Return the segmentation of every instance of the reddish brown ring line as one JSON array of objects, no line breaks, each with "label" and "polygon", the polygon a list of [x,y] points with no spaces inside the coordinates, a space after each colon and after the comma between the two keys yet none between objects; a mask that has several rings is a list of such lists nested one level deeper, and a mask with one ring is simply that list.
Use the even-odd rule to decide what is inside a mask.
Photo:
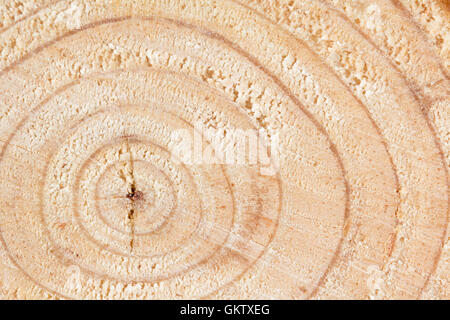
[{"label": "reddish brown ring line", "polygon": [[[334,144],[325,129],[303,105],[291,91],[273,74],[266,68],[255,58],[237,45],[219,34],[209,30],[185,23],[181,21],[166,18],[150,17],[141,17],[142,20],[157,20],[166,21],[175,25],[181,27],[196,31],[209,38],[221,41],[227,46],[238,53],[240,55],[244,57],[274,81],[280,88],[309,119],[326,138],[330,145],[330,149],[334,155],[340,168],[343,177],[345,189],[345,206],[344,221],[343,225],[347,224],[349,216],[350,196],[350,188],[343,162]],[[343,241],[344,233],[340,239],[334,254],[325,272],[320,279],[319,282],[311,292],[314,293],[330,271],[332,266],[336,263]],[[246,272],[267,252],[268,247],[275,237],[278,227],[280,218],[279,215],[276,224],[275,231],[262,252],[254,261],[235,281],[241,279]],[[278,181],[280,182],[280,175],[278,171],[277,176]],[[217,289],[208,296],[212,295],[220,289]],[[281,184],[280,186],[280,195],[282,195]],[[282,196],[280,196],[280,208],[281,206],[281,200]]]},{"label": "reddish brown ring line", "polygon": [[[91,26],[99,25],[105,23],[112,22],[123,21],[127,19],[129,19],[129,17],[125,17],[127,18],[116,19],[112,21],[107,20],[102,23],[96,23]],[[54,43],[60,40],[53,40],[46,45],[49,46]],[[21,62],[18,62],[8,68],[9,70],[13,68],[16,65],[20,63]],[[73,31],[72,31],[65,35],[66,36],[68,36],[77,32]],[[44,48],[45,47],[40,47],[35,53],[42,51]],[[90,28],[88,27],[90,26],[86,26],[83,28],[79,30],[82,30]],[[272,241],[275,234],[274,233],[271,237],[270,241]],[[23,61],[26,60],[27,57],[24,57]],[[278,181],[280,180],[279,175],[278,173]],[[259,258],[264,252],[257,258],[258,260]],[[241,276],[246,272],[247,271],[244,271]],[[62,39],[65,36],[61,37],[60,38]],[[281,203],[281,198],[280,200],[280,205]],[[278,222],[277,220],[277,224],[278,226]],[[30,56],[32,55],[27,56],[29,57]]]},{"label": "reddish brown ring line", "polygon": [[[144,232],[139,232],[133,234],[139,236],[144,236],[156,232],[162,228],[163,226],[167,224],[168,220],[173,215],[177,208],[177,196],[173,187],[173,183],[167,175],[167,174],[160,170],[150,163],[146,163],[147,166],[151,166],[153,170],[158,171],[158,174],[161,174],[166,180],[170,182],[170,190],[174,197],[175,203],[166,217],[163,222],[159,224],[156,228],[150,231]],[[93,200],[97,202],[95,205],[98,215],[102,222],[110,228],[120,233],[126,235],[130,234],[124,231],[110,223],[101,212],[97,201],[107,201],[112,199],[115,197],[109,197],[103,198],[98,196],[98,185],[99,181],[97,181],[95,191],[95,197]],[[136,192],[137,197],[128,194],[120,198],[128,199],[133,200],[139,200],[143,198],[142,193]],[[121,161],[116,161],[108,166],[105,170],[107,170]],[[136,160],[133,162],[145,162],[142,160]]]},{"label": "reddish brown ring line", "polygon": [[433,137],[435,145],[437,148],[441,159],[447,182],[447,209],[445,225],[441,238],[441,246],[435,258],[432,271],[428,274],[424,284],[419,293],[418,299],[422,296],[423,292],[428,285],[432,275],[435,273],[438,266],[447,237],[447,231],[450,219],[450,179],[448,166],[446,164],[446,158],[436,131],[429,118],[427,111],[430,108],[425,108],[418,95],[417,90],[422,91],[417,85],[412,84],[397,66],[384,54],[382,49],[359,27],[352,22],[348,17],[341,12],[322,0],[315,0],[321,2],[345,21],[371,45],[379,54],[382,58],[386,59],[386,61],[399,76],[403,81],[405,85],[408,89],[411,95],[416,102],[419,110],[424,118]]},{"label": "reddish brown ring line", "polygon": [[[396,213],[399,209],[400,205],[400,185],[396,167],[386,141],[379,126],[376,123],[367,107],[353,92],[350,88],[337,73],[334,69],[330,67],[324,59],[312,49],[310,47],[305,41],[299,38],[294,34],[276,24],[266,16],[248,5],[242,3],[238,0],[227,0],[241,6],[252,12],[262,19],[282,32],[288,34],[294,38],[322,63],[323,65],[335,78],[348,92],[356,102],[362,109],[375,129],[379,137],[384,148],[391,167],[395,183],[396,199]],[[392,255],[395,247],[398,230],[392,236],[391,242],[389,247],[387,259]],[[398,216],[394,216],[395,221],[394,230],[399,224]],[[310,298],[316,294],[318,289],[318,287],[315,292],[311,292],[308,298]]]},{"label": "reddish brown ring line", "polygon": [[[58,93],[63,91],[76,84],[80,82],[77,80],[72,83],[72,85],[67,85],[63,87],[59,90],[57,90]],[[86,273],[99,276],[95,273],[89,270],[85,270]],[[49,97],[42,102],[41,105],[45,103],[53,97]],[[198,263],[198,265],[205,262],[209,260],[210,257],[206,257],[203,262]],[[61,256],[59,256],[61,260],[66,260],[68,259],[64,257],[60,255]],[[32,279],[37,284],[42,286],[47,289],[46,287]],[[227,178],[227,182],[230,188],[231,188],[230,184],[228,179]],[[216,251],[217,252],[224,245],[220,246],[219,247]],[[34,109],[32,113],[34,113],[34,110],[38,109],[41,106],[38,106],[38,107]],[[19,127],[24,123],[26,119],[24,119]],[[188,124],[185,120],[181,119],[181,120],[187,124]],[[116,281],[118,279],[112,278]],[[70,127],[73,129],[75,126]],[[95,114],[100,113],[99,111]],[[158,280],[160,281],[164,280],[163,278],[162,280]],[[234,204],[233,202],[233,206],[234,208]],[[214,255],[214,253],[210,255]],[[140,280],[138,281],[142,281],[144,280]],[[136,281],[132,281],[130,282],[134,282]],[[239,254],[239,252],[236,253]]]},{"label": "reddish brown ring line", "polygon": [[[378,46],[375,45],[370,38],[361,31],[357,26],[344,15],[339,11],[333,8],[328,8],[331,10],[335,12],[345,20],[350,23],[355,31],[356,31],[363,35],[364,38],[369,41],[369,43],[373,45],[379,51],[381,51]],[[434,273],[437,267],[437,265],[440,259],[440,256],[442,252],[442,247],[436,261],[434,269],[433,273]],[[442,246],[445,246],[446,230],[442,238]],[[438,142],[438,144],[440,151],[441,157],[444,161],[445,160],[443,152],[439,144]],[[397,67],[389,60],[391,59],[385,58],[388,59],[391,65],[395,70],[399,71],[399,74],[401,74],[399,70],[397,70]],[[449,186],[448,171],[448,170],[446,166],[444,166],[445,168],[447,179],[447,183]],[[422,289],[422,292],[423,291],[429,281],[431,274],[430,275],[427,280],[425,285]],[[432,130],[432,132],[435,136],[435,143],[438,139],[436,136],[435,130]],[[392,244],[390,251],[389,256],[392,254],[394,247]],[[417,97],[412,89],[410,88],[415,98],[417,98]],[[447,213],[447,226],[449,221],[448,212]],[[16,22],[17,23],[29,17],[26,17]],[[241,4],[241,5],[253,10],[253,9],[245,5]],[[230,0],[239,4],[240,4],[238,1],[232,0]],[[448,202],[449,203],[448,207],[450,207],[450,196]],[[426,116],[427,122],[428,124],[429,120],[428,117]],[[443,72],[446,76],[448,80],[448,75],[444,72]],[[405,78],[405,81],[407,81],[406,79],[402,74],[402,78]],[[325,4],[329,7],[331,5],[327,4]],[[44,10],[45,7],[40,8]],[[40,12],[40,9],[36,10]],[[3,72],[3,70],[0,74],[0,76]],[[343,81],[340,79],[339,77],[339,81]],[[384,140],[382,144],[385,144]],[[394,239],[394,245],[395,243],[395,237]],[[60,1],[56,1],[55,3],[59,2]],[[4,31],[5,30],[0,30],[0,31]],[[321,2],[323,1],[318,0]],[[393,3],[395,4],[394,0]]]},{"label": "reddish brown ring line", "polygon": [[[75,80],[72,84],[66,85],[61,88],[55,92],[61,92],[74,85],[80,82],[78,81],[80,80]],[[44,104],[54,96],[58,93],[53,94],[55,95],[49,97],[42,102],[41,104]],[[32,279],[31,277],[31,280],[35,283],[42,286],[48,290],[48,288],[47,288],[41,284],[40,284]],[[187,78],[188,79],[198,84],[202,84],[201,83],[193,79]],[[236,252],[233,254],[238,256],[241,254],[238,252]],[[234,108],[235,106],[238,111],[241,111],[238,107],[233,104]],[[35,108],[34,108],[32,112],[33,114],[35,110],[39,108],[39,106]],[[189,125],[191,125],[189,123],[182,119],[180,119],[184,122]],[[227,182],[230,189],[231,187],[229,181],[227,179]],[[24,123],[26,119],[24,119],[19,127]],[[88,273],[96,275],[95,274],[91,272],[88,269]],[[165,71],[158,70],[158,72],[163,72]],[[63,256],[61,260],[65,259],[64,258]],[[11,135],[14,136],[14,133]],[[220,248],[217,250],[216,250],[217,252]],[[207,257],[206,261],[208,259]],[[126,138],[128,137],[123,137]],[[234,202],[233,205],[234,207]]]},{"label": "reddish brown ring line", "polygon": [[[7,26],[2,29],[0,29],[0,33],[3,33],[21,22],[26,20],[38,14],[42,11],[52,6],[64,1],[65,0],[57,0],[49,3],[32,11],[27,15],[15,21],[11,24]],[[429,41],[428,37],[422,26],[413,18],[409,10],[401,3],[397,0],[391,0],[394,6],[398,8],[411,20],[418,30],[420,32],[424,35],[422,36]],[[256,10],[242,3],[237,0],[227,0],[242,6],[255,12],[259,14]],[[450,79],[448,72],[444,66],[440,62],[439,65],[440,68],[447,80]],[[334,5],[330,4],[326,4],[333,11],[339,12],[339,14],[343,14],[337,10]],[[450,10],[450,4],[444,3],[447,10]],[[441,56],[437,55],[439,60],[443,60]],[[315,0],[318,1],[322,0]]]},{"label": "reddish brown ring line", "polygon": [[[382,142],[388,154],[391,165],[393,169],[397,188],[397,198],[399,199],[400,186],[396,167],[394,163],[381,130],[372,117],[367,107],[351,90],[333,69],[314,51],[301,39],[287,30],[276,24],[267,17],[256,10],[244,4],[237,0],[227,0],[237,4],[251,11],[277,28],[290,35],[300,42],[314,55],[318,58],[329,71],[334,74],[336,78],[350,93],[363,108],[378,133],[382,138]],[[358,33],[386,59],[388,64],[393,68],[405,83],[407,88],[411,93],[414,99],[421,106],[420,100],[415,90],[401,71],[387,56],[383,54],[381,49],[357,26],[346,16],[332,5],[321,0],[316,0],[325,6],[339,17],[345,21]],[[445,156],[434,128],[431,123],[428,116],[420,106],[420,110],[425,119],[434,139],[436,145],[439,151],[442,163],[445,164]],[[441,248],[435,261],[434,269],[429,275],[420,293],[419,298],[426,287],[432,275],[436,270],[438,264],[442,253],[442,248]],[[446,173],[448,188],[448,205],[446,223],[448,227],[449,221],[450,195],[450,186],[448,170],[444,164],[444,169]],[[391,256],[395,248],[396,241],[398,230],[393,237],[389,252],[388,258]],[[441,243],[443,248],[445,243],[447,228],[445,228]],[[439,66],[448,80],[448,76],[440,63]],[[395,217],[397,226],[400,221]],[[397,203],[397,211],[399,208],[399,200]],[[316,294],[314,292],[310,297]]]},{"label": "reddish brown ring line", "polygon": [[[8,146],[18,130],[23,126],[28,118],[33,114],[41,107],[49,101],[55,96],[76,85],[81,81],[77,79],[74,81],[59,88],[51,95],[47,97],[33,109],[28,116],[21,120],[15,131],[13,131],[7,140],[3,149],[0,154],[0,162],[3,157]],[[29,274],[18,264],[16,260],[9,250],[5,240],[0,229],[0,239],[6,251],[9,258],[14,265],[31,281],[38,286],[43,288],[52,294],[58,297],[66,299],[70,299],[72,298],[54,290],[39,282],[33,277]],[[232,198],[233,208],[232,225],[234,224],[234,220],[235,204],[233,193],[230,192]],[[53,253],[62,261],[67,260],[67,258],[61,255],[56,252]],[[209,258],[209,256],[204,259],[195,265],[200,265],[206,263]],[[90,270],[83,269],[88,274],[94,276],[99,276]],[[222,246],[217,246],[218,248],[210,255],[212,256],[219,251]],[[227,177],[225,177],[227,181],[230,191],[232,190],[231,185]],[[120,279],[110,278],[112,277],[105,277],[116,281],[120,281]],[[45,226],[45,221],[43,221],[43,216],[41,216],[42,222]],[[130,280],[129,283],[134,283],[137,281]],[[157,282],[163,281],[165,279],[161,279],[156,281]],[[227,239],[223,242],[225,243],[229,236],[228,232]],[[189,124],[188,123],[182,119],[185,123]],[[48,162],[45,166],[48,167]],[[176,273],[173,277],[178,275]],[[183,272],[179,272],[180,274]]]},{"label": "reddish brown ring line", "polygon": [[[111,23],[115,23],[132,19],[132,18],[150,21],[165,21],[187,29],[196,31],[209,38],[221,41],[228,47],[244,57],[276,83],[307,117],[326,138],[330,145],[330,149],[334,155],[340,168],[343,177],[345,189],[345,208],[343,225],[348,224],[349,214],[349,208],[350,202],[349,198],[350,192],[350,188],[342,160],[334,144],[324,128],[285,85],[273,74],[268,70],[255,58],[235,44],[221,35],[211,31],[204,29],[179,21],[171,19],[156,17],[139,17],[125,16],[119,18],[107,19],[88,24],[78,29],[71,30],[65,34],[60,36],[33,50],[1,71],[0,76],[10,71],[34,55],[42,51],[53,44],[79,32],[101,25]],[[342,246],[344,234],[340,238],[334,254],[330,262],[315,288],[312,291],[313,294],[324,280],[331,268],[335,263]],[[275,231],[270,238],[267,246],[255,260],[256,262],[267,250],[267,248],[273,240],[276,234],[276,230],[279,224],[280,217],[278,216],[275,227]],[[280,189],[280,195],[279,206],[281,206],[282,193],[279,173],[276,174]],[[239,280],[254,264],[253,262],[235,281]],[[2,235],[2,243],[6,244]],[[17,264],[14,259],[14,263]]]},{"label": "reddish brown ring line", "polygon": [[[99,247],[112,252],[117,255],[126,256],[130,256],[130,254],[124,254],[116,250],[109,246],[103,245],[91,236],[80,221],[78,212],[76,204],[79,202],[75,200],[75,216],[80,227],[84,232],[87,236],[89,240]],[[149,139],[145,138],[140,139],[136,136],[125,136],[121,137],[128,142],[130,141],[140,143],[149,142],[153,145],[162,150],[168,154],[172,154],[166,148],[155,143]],[[83,118],[74,125],[69,128],[69,131],[73,131],[79,124],[96,115],[105,113],[109,110],[103,109]],[[165,254],[175,251],[191,238],[200,225],[202,219],[200,218],[197,224],[196,229],[192,232],[190,237],[187,237],[186,241],[183,241],[179,246],[172,250],[164,253]],[[178,161],[190,178],[192,182],[194,181],[192,176],[189,171],[179,158],[178,160],[174,154],[173,157],[177,159]],[[174,114],[169,112],[165,112],[177,118],[187,125],[193,128],[191,124]],[[234,222],[235,210],[233,193],[230,191],[233,203],[233,208],[232,223]],[[164,254],[147,256],[145,255],[139,255],[133,254],[132,256],[136,256],[147,258],[152,257],[163,255]],[[226,180],[229,181],[229,179],[225,172],[223,166],[221,166],[223,172]],[[105,146],[95,152],[87,159],[91,159],[94,155],[105,147]],[[197,195],[199,193],[197,187],[195,183],[192,183],[195,187]],[[80,177],[77,175],[77,181],[75,185],[78,186]],[[203,211],[202,208],[200,201],[200,210]],[[75,85],[79,82],[77,81],[73,83]],[[44,225],[46,225],[45,221],[42,220]],[[122,106],[118,106],[119,109]],[[204,216],[201,213],[201,217]]]},{"label": "reddish brown ring line", "polygon": [[[78,196],[76,196],[74,200],[74,204],[75,216],[77,222],[81,229],[85,234],[90,241],[100,248],[107,250],[117,255],[128,257],[136,257],[147,258],[161,256],[175,251],[182,247],[182,245],[189,241],[197,230],[200,225],[203,215],[201,201],[199,204],[201,213],[200,214],[200,219],[197,221],[195,229],[191,232],[189,236],[184,239],[180,244],[180,245],[170,251],[159,254],[151,255],[125,254],[119,250],[107,245],[101,243],[90,235],[87,229],[83,225],[80,218],[77,202],[78,204]],[[155,143],[148,139],[140,139],[136,136],[128,136],[125,138],[132,142],[143,143],[147,142],[164,151],[170,154],[167,149]],[[199,193],[197,187],[193,182],[193,178],[192,176],[184,165],[180,163],[183,167],[190,179],[195,188],[197,196]],[[78,175],[75,185],[75,189],[79,185],[79,181],[80,177]],[[100,149],[93,153],[95,154],[100,151],[104,148],[100,148]],[[85,164],[81,167],[83,168],[87,165]],[[104,110],[105,113],[108,110]],[[77,193],[74,194],[78,195]]]},{"label": "reddish brown ring line", "polygon": [[[191,239],[193,235],[198,228],[201,221],[201,217],[196,224],[196,228],[190,234],[190,236],[186,237],[181,243],[181,244],[174,249],[164,253],[152,255],[130,254],[125,254],[119,250],[107,245],[102,244],[97,240],[90,235],[88,231],[83,225],[80,218],[78,207],[78,191],[73,193],[77,195],[74,200],[75,217],[78,224],[89,240],[97,246],[101,248],[109,251],[117,255],[129,257],[136,257],[147,258],[159,256],[175,251],[181,247],[185,243]],[[146,142],[151,144],[167,153],[168,153],[167,149],[161,146],[156,144],[148,139],[144,140],[137,137],[132,136],[128,136],[125,138],[132,142],[142,143]],[[181,164],[184,170],[189,177],[191,182],[195,187],[196,192],[198,196],[198,189],[193,182],[193,178],[185,166]],[[102,151],[106,146],[113,145],[116,140],[114,140],[108,145],[104,146],[96,151],[90,156],[88,157],[88,161],[96,154]],[[110,226],[109,222],[104,221],[108,226],[117,231],[122,233],[123,231],[119,230],[113,226]],[[78,175],[75,185],[75,189],[77,189],[79,185],[79,181],[80,177]],[[89,163],[85,163],[81,167],[82,171]],[[164,225],[160,225],[158,229],[162,227]],[[201,203],[199,203],[202,212]],[[166,219],[163,224],[167,223]],[[107,112],[107,110],[103,110],[103,112]],[[144,235],[142,234],[134,234],[137,235]],[[173,209],[171,213],[173,213]],[[169,217],[165,218],[168,219]]]},{"label": "reddish brown ring line", "polygon": [[[60,298],[67,299],[71,299],[70,297],[60,293],[35,280],[32,276],[23,269],[9,250],[6,242],[3,236],[3,234],[0,227],[0,240],[6,252],[8,257],[15,267],[23,273],[31,282],[40,287],[46,290],[55,296]],[[76,80],[71,83],[63,86],[58,89],[51,95],[47,97],[42,101],[34,108],[32,109],[31,113],[39,108],[49,101],[55,96],[76,84],[80,80]],[[6,141],[4,146],[0,154],[0,162],[2,161],[5,153],[11,141],[14,137],[17,131],[22,127],[23,127],[26,121],[30,116],[30,114],[24,118],[10,135]]]},{"label": "reddish brown ring line", "polygon": [[[216,249],[200,261],[176,272],[167,277],[160,277],[150,280],[144,278],[140,279],[127,280],[128,282],[133,283],[139,282],[148,283],[156,283],[176,277],[197,267],[207,262],[212,257],[218,253],[221,248],[222,250],[230,235],[229,231],[222,244],[216,245]],[[92,238],[90,235],[79,222],[76,211],[75,213],[78,223],[90,241],[100,248],[107,250],[115,254],[123,256],[131,256],[129,255],[125,255],[121,252],[117,252],[109,247],[98,243],[96,239]],[[95,277],[99,277],[103,279],[109,279],[115,281],[124,282],[124,280],[118,277],[111,276],[107,274],[100,274],[93,271],[82,266],[80,267],[85,273]],[[234,224],[235,216],[235,203],[232,189],[230,189],[230,194],[232,198],[233,206],[232,225]],[[70,259],[57,251],[53,253],[62,261]],[[105,111],[104,109],[82,119],[77,123],[85,121],[83,119],[89,118]],[[45,227],[46,224],[42,214],[42,202],[41,204],[41,221]],[[230,187],[229,179],[225,172],[223,166],[221,166],[228,184]],[[48,228],[45,229],[48,237],[53,240],[49,233]],[[154,144],[155,145],[169,153],[168,150],[161,146]],[[131,136],[124,136],[123,138],[130,141]],[[48,172],[48,164],[47,162],[45,171]],[[197,225],[197,231],[199,224],[200,226],[201,219],[200,219]],[[74,125],[69,130],[73,129],[78,125]],[[185,120],[180,118],[184,122],[189,125]],[[190,177],[192,178],[189,172],[187,172]],[[176,248],[170,251],[178,250]],[[142,142],[141,140],[137,140],[135,141]],[[164,254],[171,253],[169,252],[165,252]],[[76,262],[72,258],[72,262]],[[41,193],[41,200],[42,198],[42,191]],[[56,153],[56,147],[54,151]],[[156,255],[152,255],[153,258]]]},{"label": "reddish brown ring line", "polygon": [[[175,273],[168,277],[160,277],[155,279],[149,280],[144,278],[135,280],[129,280],[132,282],[138,282],[155,283],[170,279],[184,273],[189,271],[207,262],[222,249],[224,248],[224,245],[227,241],[231,233],[229,231],[226,237],[221,245],[216,245],[216,249],[210,254],[200,261],[190,266]],[[89,235],[86,229],[85,231],[86,234],[91,241],[99,247],[112,252],[118,255],[124,255],[119,252],[114,251],[109,247],[107,247],[99,243]],[[88,274],[98,277],[101,275],[97,273],[84,267],[80,266],[81,269]],[[123,281],[123,279],[115,277],[108,275],[102,274],[101,277],[117,281]],[[235,209],[234,197],[232,192],[230,192],[231,196],[232,196],[233,208],[232,225],[234,225]],[[232,190],[231,185],[223,167],[221,166],[230,191]],[[64,255],[55,253],[59,258],[61,260],[67,260],[67,257],[64,257]],[[95,114],[85,117],[85,119],[106,111],[103,110],[95,113]],[[182,122],[192,127],[193,126],[183,119],[179,118]],[[235,251],[233,255],[241,255],[239,251]],[[168,150],[161,146],[157,145],[160,148],[164,149],[169,154]],[[125,136],[122,138],[126,138],[129,142],[130,136]],[[172,114],[172,116],[179,117],[169,112],[165,112]],[[78,125],[76,125],[69,128],[72,129]],[[143,142],[140,140],[135,140],[138,142]],[[82,226],[79,221],[80,229]],[[229,283],[232,283],[236,280],[233,280]],[[43,221],[44,226],[46,221]],[[152,255],[153,258],[156,255]],[[84,120],[82,118],[81,122]],[[175,249],[170,251],[175,251]],[[163,253],[167,254],[168,252]],[[227,248],[231,250],[233,249]],[[281,185],[280,188],[281,191]]]}]

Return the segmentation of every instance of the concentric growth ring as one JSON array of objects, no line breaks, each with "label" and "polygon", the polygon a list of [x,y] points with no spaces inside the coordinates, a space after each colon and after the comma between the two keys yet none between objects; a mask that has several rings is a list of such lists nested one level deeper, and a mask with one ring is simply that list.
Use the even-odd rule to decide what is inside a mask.
[{"label": "concentric growth ring", "polygon": [[[1,56],[0,61],[0,147],[0,189],[0,234],[2,239],[0,285],[7,298],[146,299],[201,298],[445,298],[449,296],[448,271],[448,145],[443,142],[448,134],[449,87],[445,44],[428,45],[428,36],[440,37],[440,33],[425,34],[418,25],[422,12],[406,1],[288,1],[149,1],[40,1],[41,9],[32,6],[0,25]],[[449,15],[445,8],[430,0],[430,14]],[[414,62],[420,58],[429,73],[420,70]],[[405,53],[399,49],[406,38]]]}]

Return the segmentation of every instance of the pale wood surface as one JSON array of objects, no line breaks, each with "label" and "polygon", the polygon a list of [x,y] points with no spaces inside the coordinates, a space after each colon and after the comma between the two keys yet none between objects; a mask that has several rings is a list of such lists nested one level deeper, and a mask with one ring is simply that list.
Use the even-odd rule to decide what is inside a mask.
[{"label": "pale wood surface", "polygon": [[[98,1],[0,0],[0,297],[6,299],[230,299],[450,299],[449,194],[450,129],[450,11],[448,2],[437,0],[222,0],[104,0]],[[174,131],[191,130],[199,123],[206,127],[264,131],[273,140],[279,136],[279,159],[272,174],[264,173],[259,164],[185,163],[174,157]]]}]

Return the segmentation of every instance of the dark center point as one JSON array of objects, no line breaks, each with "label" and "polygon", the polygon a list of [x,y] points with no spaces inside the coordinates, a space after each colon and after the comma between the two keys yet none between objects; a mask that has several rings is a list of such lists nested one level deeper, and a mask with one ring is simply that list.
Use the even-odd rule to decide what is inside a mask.
[{"label": "dark center point", "polygon": [[132,201],[136,201],[141,200],[145,197],[144,196],[143,192],[134,190],[133,190],[125,196]]}]

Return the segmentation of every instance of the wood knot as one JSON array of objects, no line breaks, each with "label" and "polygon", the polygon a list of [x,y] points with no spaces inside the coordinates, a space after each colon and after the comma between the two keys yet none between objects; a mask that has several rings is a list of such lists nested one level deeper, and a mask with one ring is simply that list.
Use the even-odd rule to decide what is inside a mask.
[{"label": "wood knot", "polygon": [[131,200],[134,201],[136,201],[143,200],[144,196],[143,192],[139,191],[133,191],[129,193],[128,193],[126,197]]}]

